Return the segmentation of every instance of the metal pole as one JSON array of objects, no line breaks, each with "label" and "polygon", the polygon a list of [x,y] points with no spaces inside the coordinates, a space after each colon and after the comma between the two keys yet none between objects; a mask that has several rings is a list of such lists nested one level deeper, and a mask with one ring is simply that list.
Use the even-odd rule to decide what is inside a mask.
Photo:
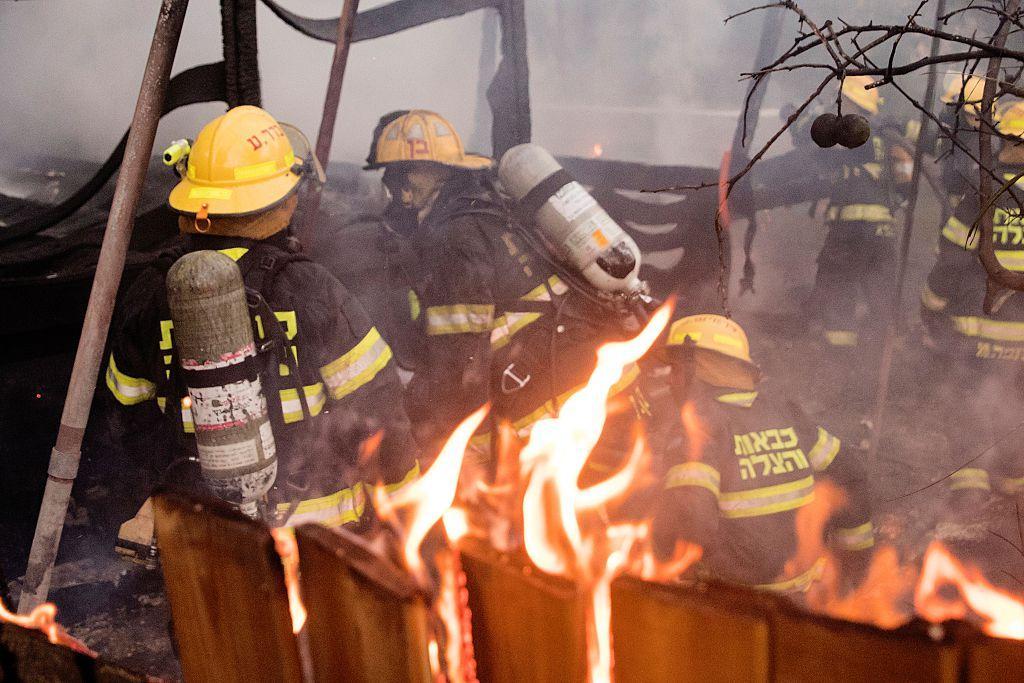
[{"label": "metal pole", "polygon": [[161,116],[166,89],[189,0],[163,0],[133,117],[123,162],[118,178],[102,244],[57,437],[49,462],[47,481],[28,562],[23,589],[19,602],[19,613],[27,613],[45,600],[48,593],[52,568],[58,549],[64,520],[80,461],[82,441],[87,424],[108,331],[137,209],[150,159],[157,126]]},{"label": "metal pole", "polygon": [[[874,473],[892,369],[898,322],[897,315],[900,307],[907,269],[909,253],[924,158],[924,145],[930,120],[926,112],[931,110],[938,71],[934,66],[930,69],[922,105],[921,122],[914,154],[911,184],[901,239],[899,265],[879,369],[879,375],[868,457],[869,473]],[[936,7],[936,25],[938,26],[945,11],[945,0],[938,0]],[[932,40],[930,54],[933,59],[938,56],[941,41],[936,35]]]},{"label": "metal pole", "polygon": [[[345,0],[338,22],[336,42],[315,151],[318,160],[326,172],[329,162],[330,152],[347,61],[360,0]],[[307,206],[303,207],[303,222],[298,236],[308,250],[311,245],[315,232],[316,222],[321,200],[321,191],[312,191],[307,199]]]}]

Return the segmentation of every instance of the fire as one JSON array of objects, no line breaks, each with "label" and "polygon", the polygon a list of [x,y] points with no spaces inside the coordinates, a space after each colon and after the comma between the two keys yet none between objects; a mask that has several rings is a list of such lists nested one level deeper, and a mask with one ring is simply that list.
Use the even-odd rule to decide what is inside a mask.
[{"label": "fire", "polygon": [[275,542],[275,549],[280,557],[282,563],[292,625],[293,634],[299,634],[304,627],[308,614],[300,593],[299,584],[299,556],[293,528],[288,527],[281,527],[270,530]]},{"label": "fire", "polygon": [[483,406],[466,418],[454,431],[445,444],[434,463],[419,479],[399,491],[387,501],[377,495],[377,505],[384,508],[383,514],[388,514],[388,508],[400,509],[408,507],[410,511],[403,553],[407,568],[422,581],[426,579],[420,548],[423,541],[430,530],[451,506],[454,501],[466,449],[470,439],[487,414],[488,406]]},{"label": "fire", "polygon": [[647,536],[648,526],[640,522],[609,525],[603,521],[602,509],[635,486],[647,449],[642,437],[638,437],[628,461],[617,473],[597,484],[580,489],[580,475],[600,437],[608,414],[608,395],[627,367],[645,354],[668,323],[671,308],[663,307],[654,314],[646,327],[633,340],[606,344],[599,350],[597,366],[585,386],[566,400],[557,416],[536,422],[520,457],[521,472],[527,482],[522,504],[524,545],[530,560],[544,572],[575,579],[590,599],[586,625],[589,677],[591,681],[610,681],[612,668],[610,621],[611,615],[610,586],[613,579],[628,568],[634,547]]},{"label": "fire", "polygon": [[591,151],[593,158],[599,158],[603,156],[603,146],[599,143],[594,143]]},{"label": "fire", "polygon": [[[921,575],[914,597],[915,608],[922,617],[929,621],[940,622],[949,619],[962,619],[972,610],[983,619],[983,630],[991,636],[1024,640],[1024,601],[994,586],[984,578],[976,568],[966,566],[957,559],[940,543],[936,541],[929,546],[924,559]],[[959,598],[947,598],[940,594],[941,588],[948,585],[954,586],[959,592]]]},{"label": "fire", "polygon": [[687,459],[692,462],[702,461],[704,449],[709,439],[708,431],[700,419],[693,401],[686,401],[680,412],[681,421],[688,440],[688,446]]},{"label": "fire", "polygon": [[35,607],[28,615],[21,615],[10,612],[0,600],[0,621],[13,624],[27,629],[38,630],[46,635],[50,643],[67,647],[77,652],[94,658],[99,656],[83,643],[69,634],[56,620],[57,607],[52,603],[44,603]]}]

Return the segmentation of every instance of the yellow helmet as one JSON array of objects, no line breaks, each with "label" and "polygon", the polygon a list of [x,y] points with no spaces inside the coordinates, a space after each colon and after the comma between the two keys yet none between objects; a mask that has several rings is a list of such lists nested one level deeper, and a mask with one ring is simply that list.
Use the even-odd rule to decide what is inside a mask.
[{"label": "yellow helmet", "polygon": [[697,349],[712,353],[697,355],[697,373],[700,378],[714,385],[749,390],[753,390],[761,374],[751,359],[749,341],[743,329],[734,321],[721,315],[709,314],[700,314],[682,318],[672,323],[667,340],[668,346],[681,346],[689,342]]},{"label": "yellow helmet", "polygon": [[884,101],[879,94],[877,89],[866,89],[874,80],[869,76],[848,76],[843,79],[841,91],[844,96],[863,110],[870,114],[877,114]]},{"label": "yellow helmet", "polygon": [[365,169],[376,169],[390,164],[408,162],[431,162],[459,169],[477,170],[489,167],[493,163],[490,158],[465,152],[462,142],[451,123],[436,113],[424,109],[392,113],[382,118],[377,130]]},{"label": "yellow helmet", "polygon": [[170,192],[169,205],[181,213],[215,216],[237,216],[261,212],[285,200],[297,189],[305,169],[302,159],[297,157],[285,128],[263,109],[247,105],[233,108],[204,126],[179,168],[185,168],[181,182]]},{"label": "yellow helmet", "polygon": [[996,126],[999,132],[1011,136],[1024,137],[1024,101],[1016,100],[998,110]]},{"label": "yellow helmet", "polygon": [[967,77],[966,79],[961,76],[957,76],[951,79],[947,86],[946,90],[940,98],[943,103],[950,104],[961,101],[961,91],[963,95],[964,102],[975,102],[974,107],[977,108],[977,102],[980,102],[985,84],[985,77],[972,75]]}]

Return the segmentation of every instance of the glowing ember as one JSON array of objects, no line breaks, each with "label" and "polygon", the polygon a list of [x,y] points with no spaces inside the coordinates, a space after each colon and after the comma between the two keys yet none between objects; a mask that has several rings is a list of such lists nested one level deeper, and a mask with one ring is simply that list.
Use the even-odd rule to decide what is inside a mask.
[{"label": "glowing ember", "polygon": [[462,570],[458,551],[451,550],[438,553],[436,557],[437,565],[440,575],[440,588],[436,609],[445,627],[445,654],[447,677],[448,683],[476,683],[476,663],[472,640],[471,613],[468,606],[468,593],[465,574]]},{"label": "glowing ember", "polygon": [[302,600],[299,588],[299,555],[293,529],[289,527],[270,529],[275,542],[275,548],[281,559],[288,598],[293,634],[299,634],[304,626],[308,615],[306,608]]},{"label": "glowing ember", "polygon": [[[920,616],[930,621],[939,622],[949,619],[963,619],[971,609],[984,620],[982,628],[989,635],[1005,638],[1024,640],[1024,601],[994,586],[986,580],[976,568],[967,567],[956,558],[940,543],[935,541],[928,547],[914,598],[915,607]],[[952,585],[959,591],[959,598],[945,597],[940,594],[942,586]]]},{"label": "glowing ember", "polygon": [[603,146],[599,143],[595,143],[592,148],[592,158],[599,158],[603,156]]},{"label": "glowing ember", "polygon": [[487,414],[488,406],[480,408],[468,417],[454,430],[435,461],[421,477],[392,496],[389,502],[385,502],[378,497],[377,504],[385,508],[392,507],[398,509],[408,507],[411,511],[409,520],[406,526],[406,539],[404,549],[404,559],[409,570],[421,580],[425,581],[424,565],[419,553],[422,542],[430,530],[450,507],[454,500],[465,452],[470,439]]},{"label": "glowing ember", "polygon": [[57,609],[53,603],[45,603],[38,606],[27,615],[20,615],[8,611],[5,605],[0,600],[0,621],[10,623],[27,629],[38,630],[46,635],[50,643],[67,647],[75,651],[94,658],[99,656],[83,643],[66,632],[64,628],[55,620]]}]

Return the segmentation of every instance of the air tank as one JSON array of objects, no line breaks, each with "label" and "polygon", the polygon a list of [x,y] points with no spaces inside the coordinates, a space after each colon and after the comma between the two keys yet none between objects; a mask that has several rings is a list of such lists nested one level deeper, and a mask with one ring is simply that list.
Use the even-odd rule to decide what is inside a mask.
[{"label": "air tank", "polygon": [[501,158],[498,173],[502,186],[518,203],[522,213],[534,225],[557,258],[578,272],[596,289],[609,293],[632,293],[640,291],[643,285],[638,276],[641,263],[641,252],[631,237],[615,222],[582,185],[567,172],[546,149],[536,144],[526,143],[511,148]]},{"label": "air tank", "polygon": [[256,501],[269,491],[277,475],[276,447],[261,382],[260,372],[241,272],[232,259],[216,251],[197,251],[182,256],[168,271],[166,282],[174,336],[181,372],[188,390],[202,476],[216,495],[238,506],[248,515],[257,517]]}]

